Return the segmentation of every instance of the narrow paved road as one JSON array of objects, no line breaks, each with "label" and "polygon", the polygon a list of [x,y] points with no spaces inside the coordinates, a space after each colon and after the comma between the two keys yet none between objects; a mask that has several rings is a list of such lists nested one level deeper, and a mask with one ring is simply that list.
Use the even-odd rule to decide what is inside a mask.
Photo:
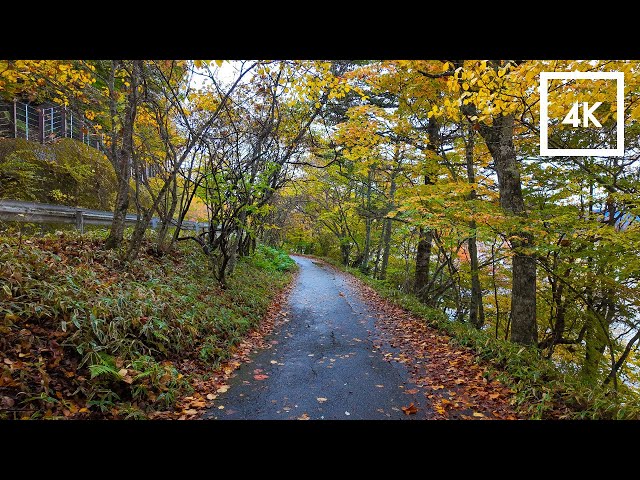
[{"label": "narrow paved road", "polygon": [[271,334],[271,347],[253,356],[251,363],[243,364],[229,381],[230,390],[219,395],[214,407],[204,415],[205,419],[396,419],[424,418],[424,409],[420,409],[421,415],[405,415],[401,408],[413,402],[419,406],[418,395],[404,393],[412,385],[408,383],[409,375],[403,364],[388,360],[395,350],[387,345],[387,356],[372,344],[377,337],[374,326],[376,311],[360,299],[345,275],[328,266],[304,257],[292,256],[300,267],[300,272],[284,310],[290,320]]}]

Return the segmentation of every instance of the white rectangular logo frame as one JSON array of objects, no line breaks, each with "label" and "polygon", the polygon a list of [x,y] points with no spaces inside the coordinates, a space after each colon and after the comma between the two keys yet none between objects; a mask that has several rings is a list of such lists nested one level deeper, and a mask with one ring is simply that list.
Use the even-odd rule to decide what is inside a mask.
[{"label": "white rectangular logo frame", "polygon": [[[577,72],[540,72],[540,156],[624,156],[624,72]],[[576,79],[595,80],[616,80],[617,84],[616,107],[616,123],[617,127],[616,138],[616,149],[549,149],[548,144],[548,83],[549,79],[570,80]]]}]

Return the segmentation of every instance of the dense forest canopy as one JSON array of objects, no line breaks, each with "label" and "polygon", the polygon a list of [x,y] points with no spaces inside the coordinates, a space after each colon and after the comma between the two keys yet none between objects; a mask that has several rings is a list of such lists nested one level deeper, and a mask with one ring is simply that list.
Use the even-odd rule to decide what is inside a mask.
[{"label": "dense forest canopy", "polygon": [[[533,348],[564,372],[591,384],[625,391],[638,389],[640,328],[640,207],[638,201],[640,182],[640,63],[636,61],[411,60],[313,61],[0,61],[0,93],[5,100],[51,100],[82,112],[101,134],[102,150],[113,170],[102,174],[114,218],[105,247],[119,249],[124,264],[136,261],[145,231],[154,215],[162,220],[155,249],[168,253],[180,241],[195,241],[223,286],[240,258],[255,250],[257,241],[282,246],[297,252],[333,258],[419,298],[426,306],[446,312],[452,322],[468,322],[498,338]],[[597,148],[612,142],[620,114],[625,122],[624,156],[540,156],[540,72],[624,72],[624,105],[616,104],[616,81],[549,80],[549,147],[566,149]],[[34,183],[29,170],[20,167],[22,149],[0,157],[0,196],[8,198]],[[591,104],[601,128],[582,128],[563,122],[573,104]],[[192,237],[179,230],[181,222],[195,211],[211,228]],[[141,218],[130,236],[125,235],[124,214],[137,211]],[[87,201],[87,192],[65,193],[77,204]],[[69,176],[82,167],[70,163],[65,170]],[[94,169],[79,180],[94,177]]]}]

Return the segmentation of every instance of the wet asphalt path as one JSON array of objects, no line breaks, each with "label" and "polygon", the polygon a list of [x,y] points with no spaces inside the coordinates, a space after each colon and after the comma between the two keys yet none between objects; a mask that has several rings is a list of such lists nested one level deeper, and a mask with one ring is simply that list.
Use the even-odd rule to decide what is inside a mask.
[{"label": "wet asphalt path", "polygon": [[[301,268],[296,283],[283,310],[288,315],[289,321],[274,331],[269,338],[272,346],[252,356],[252,362],[243,364],[229,381],[229,391],[220,394],[213,407],[202,417],[206,419],[294,419],[298,418],[323,419],[413,419],[422,415],[405,415],[400,408],[418,400],[417,396],[405,393],[412,386],[408,383],[409,374],[403,364],[385,359],[383,352],[374,348],[372,341],[376,338],[374,322],[376,312],[359,297],[345,275],[326,265],[314,263],[312,259],[291,255]],[[389,346],[386,352],[394,352]]]}]

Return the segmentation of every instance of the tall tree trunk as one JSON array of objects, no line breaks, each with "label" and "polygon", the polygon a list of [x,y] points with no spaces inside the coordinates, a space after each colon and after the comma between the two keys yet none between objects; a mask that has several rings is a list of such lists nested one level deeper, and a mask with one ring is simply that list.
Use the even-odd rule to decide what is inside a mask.
[{"label": "tall tree trunk", "polygon": [[556,307],[556,311],[555,326],[553,334],[553,345],[559,343],[563,337],[566,327],[566,310],[567,304],[562,299],[564,284],[557,282],[557,288],[553,295],[553,299]]},{"label": "tall tree trunk", "polygon": [[150,223],[154,210],[150,209],[144,211],[141,217],[139,217],[131,237],[124,257],[127,262],[132,262],[137,258],[144,236],[146,230]]},{"label": "tall tree trunk", "polygon": [[351,250],[351,246],[348,240],[348,239],[343,237],[340,241],[340,247],[342,259],[342,263],[345,267],[349,265],[349,259]]},{"label": "tall tree trunk", "polygon": [[[479,278],[479,273],[477,249],[475,234],[468,240],[469,251],[470,257],[471,277],[472,288],[471,289],[470,316],[469,320],[476,328],[480,329],[485,324],[483,301],[481,284]],[[476,222],[472,220],[470,223],[470,227],[473,232],[475,232],[476,226]]]},{"label": "tall tree trunk", "polygon": [[179,200],[177,192],[177,176],[173,176],[171,179],[172,185],[171,189],[170,202],[168,208],[164,213],[164,218],[161,219],[162,221],[160,229],[158,233],[157,248],[160,251],[168,251],[173,243],[170,239],[167,245],[167,235],[173,219],[176,210],[178,205],[178,200]]},{"label": "tall tree trunk", "polygon": [[[512,248],[514,252],[512,263],[511,326],[511,341],[525,345],[536,345],[538,337],[536,315],[536,264],[535,255],[523,250],[533,245],[533,238],[530,233],[522,231],[510,232]],[[519,171],[513,142],[514,120],[514,115],[500,115],[493,118],[493,124],[489,126],[480,123],[480,131],[494,160],[499,185],[500,203],[503,209],[510,214],[523,217],[526,215]]]},{"label": "tall tree trunk", "polygon": [[593,312],[587,312],[586,322],[585,347],[585,358],[581,370],[581,375],[590,381],[595,379],[599,372],[599,367],[607,344],[607,340],[603,323],[597,314]]},{"label": "tall tree trunk", "polygon": [[253,237],[252,236],[248,231],[245,231],[239,248],[239,256],[242,257],[248,256],[251,252],[251,246]]},{"label": "tall tree trunk", "polygon": [[380,269],[380,263],[383,243],[382,239],[384,235],[386,229],[386,225],[383,221],[381,224],[382,226],[380,236],[378,241],[377,246],[374,264],[373,274],[374,278],[378,278],[378,273]]},{"label": "tall tree trunk", "polygon": [[[387,270],[391,244],[392,224],[392,218],[384,218],[384,228],[382,242],[383,248],[382,261],[378,278],[381,279],[385,279]],[[396,182],[395,180],[397,172],[395,170],[392,174],[389,194],[390,204],[389,208],[394,209],[394,200],[396,189]]]},{"label": "tall tree trunk", "polygon": [[430,261],[433,237],[431,230],[420,227],[419,232],[419,240],[417,246],[415,273],[415,293],[423,303],[427,303],[429,278]]},{"label": "tall tree trunk", "polygon": [[236,226],[235,233],[231,246],[228,257],[227,270],[228,275],[231,275],[233,272],[237,263],[238,252],[244,230],[244,226],[246,221],[247,216],[245,208],[240,213]]},{"label": "tall tree trunk", "polygon": [[[415,273],[415,293],[423,303],[430,303],[429,299],[430,289],[428,288],[431,282],[429,277],[430,261],[433,239],[433,234],[430,228],[419,227],[419,238],[417,246]],[[436,152],[440,141],[439,132],[439,126],[435,118],[433,117],[429,119],[427,129],[429,141],[427,149]],[[424,185],[433,185],[434,183],[428,174],[424,174]]]},{"label": "tall tree trunk", "polygon": [[[155,199],[152,206],[148,209],[145,209],[143,215],[138,220],[124,255],[126,262],[133,262],[137,257],[141,247],[145,232],[149,225],[154,213],[158,208],[158,204],[163,201],[171,184],[171,179],[170,181],[165,182]],[[175,176],[177,172],[173,172],[172,175]]]},{"label": "tall tree trunk", "polygon": [[392,219],[384,219],[384,226],[383,235],[381,240],[382,244],[382,254],[380,270],[378,276],[379,279],[384,280],[386,277],[386,272],[387,270],[390,251],[390,242],[392,230]]},{"label": "tall tree trunk", "polygon": [[[112,128],[112,147],[109,156],[117,176],[117,190],[112,223],[104,246],[109,249],[116,248],[121,245],[123,238],[127,211],[129,206],[129,181],[131,177],[131,168],[134,145],[133,135],[138,99],[138,84],[142,66],[140,61],[133,61],[132,70],[129,80],[130,85],[125,107],[123,124],[121,132],[117,132],[116,127]],[[109,88],[111,92],[110,111],[112,124],[117,125],[117,113],[115,95],[115,86],[114,82],[117,62],[112,62],[110,83]],[[122,133],[122,146],[118,150],[117,143],[117,135]]]},{"label": "tall tree trunk", "polygon": [[[610,326],[615,316],[615,305],[612,299],[613,295],[611,288],[603,285],[601,288],[601,299],[597,311],[593,308],[588,312],[585,339],[585,358],[581,372],[581,374],[591,380],[595,378],[599,372],[599,367],[605,350],[610,341]],[[610,195],[606,202],[605,213],[606,217],[604,220],[610,227],[615,228],[615,205]],[[606,274],[605,265],[600,265],[596,270],[596,274],[598,278],[603,278]],[[590,302],[593,307],[593,291],[589,289]]]},{"label": "tall tree trunk", "polygon": [[[471,234],[468,240],[468,246],[470,258],[471,280],[472,287],[471,294],[469,320],[479,330],[485,323],[481,283],[479,279],[479,267],[476,236],[477,225],[475,220],[471,219],[469,223]],[[475,171],[473,161],[474,139],[474,130],[469,127],[469,135],[465,147],[465,152],[468,181],[471,185],[475,184]],[[468,199],[473,202],[477,197],[475,188],[472,188]]]},{"label": "tall tree trunk", "polygon": [[371,252],[371,234],[372,226],[371,205],[372,183],[373,170],[371,167],[368,172],[368,178],[366,196],[366,206],[365,229],[365,242],[363,254],[360,266],[360,270],[365,273],[369,273],[369,264]]},{"label": "tall tree trunk", "polygon": [[130,191],[129,181],[131,177],[129,161],[130,157],[121,152],[118,156],[117,162],[119,166],[117,169],[117,189],[115,202],[112,222],[110,228],[109,234],[105,242],[105,248],[110,249],[116,248],[120,246],[123,240],[126,217],[129,205],[129,189]]}]

